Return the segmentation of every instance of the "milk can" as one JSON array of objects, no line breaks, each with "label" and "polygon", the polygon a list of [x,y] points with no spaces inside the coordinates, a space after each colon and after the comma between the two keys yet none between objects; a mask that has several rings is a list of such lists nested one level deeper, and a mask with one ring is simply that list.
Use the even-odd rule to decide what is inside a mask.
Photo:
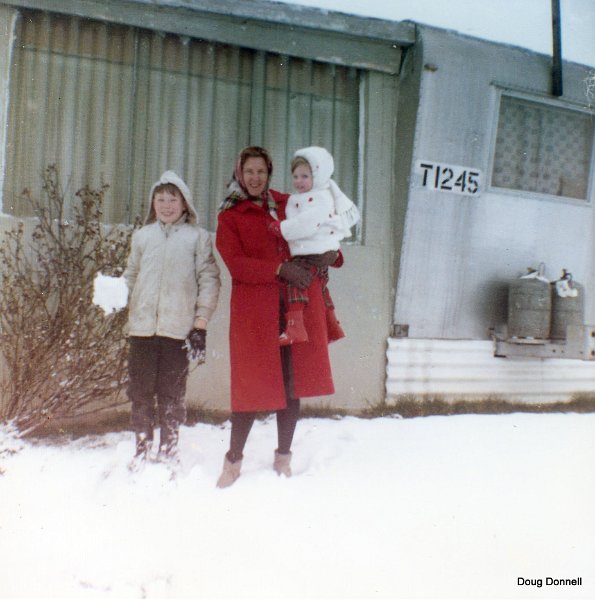
[{"label": "milk can", "polygon": [[551,338],[558,340],[566,339],[566,330],[568,325],[582,325],[584,317],[584,289],[582,285],[574,281],[571,273],[564,268],[560,279],[552,283],[552,303]]},{"label": "milk can", "polygon": [[548,339],[550,335],[551,315],[551,288],[550,283],[544,276],[544,267],[543,262],[538,270],[530,269],[528,274],[510,282],[508,294],[508,338]]}]

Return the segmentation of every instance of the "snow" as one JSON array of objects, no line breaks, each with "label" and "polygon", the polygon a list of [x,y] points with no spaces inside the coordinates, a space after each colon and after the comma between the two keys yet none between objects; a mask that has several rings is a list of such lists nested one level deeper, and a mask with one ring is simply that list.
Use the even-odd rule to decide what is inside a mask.
[{"label": "snow", "polygon": [[128,290],[126,282],[123,277],[115,277],[103,275],[102,273],[97,273],[94,283],[93,303],[103,309],[106,314],[110,314],[114,311],[120,310],[126,306],[128,297]]},{"label": "snow", "polygon": [[[551,0],[362,0],[313,0],[277,0],[285,3],[396,21],[411,20],[415,22],[457,31],[464,34],[526,48],[540,53],[552,55],[552,31]],[[591,0],[560,0],[562,52],[563,59],[595,67],[595,2]]]},{"label": "snow", "polygon": [[[201,424],[181,429],[182,473],[172,482],[165,465],[154,463],[133,476],[125,467],[133,454],[133,433],[123,432],[59,442],[27,440],[14,447],[7,432],[2,443],[0,486],[0,597],[5,598],[485,598],[595,598],[595,414],[513,414],[399,419],[301,419],[295,435],[292,479],[279,478],[271,468],[277,433],[274,418],[256,423],[248,441],[241,477],[230,489],[215,488],[229,437],[229,422],[221,426]],[[569,579],[582,577],[582,586],[546,587],[546,577]],[[518,578],[542,580],[543,587],[518,585]]]}]

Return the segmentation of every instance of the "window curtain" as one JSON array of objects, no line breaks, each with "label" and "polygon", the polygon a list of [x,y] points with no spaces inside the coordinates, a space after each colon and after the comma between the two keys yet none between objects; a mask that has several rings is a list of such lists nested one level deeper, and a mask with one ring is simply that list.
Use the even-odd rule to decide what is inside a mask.
[{"label": "window curtain", "polygon": [[103,182],[109,184],[112,201],[106,212],[107,219],[118,221],[126,212],[126,207],[115,204],[128,202],[126,192],[127,180],[122,180],[122,165],[130,165],[129,140],[132,132],[135,42],[133,30],[121,27],[109,28],[103,24],[51,16],[41,13],[24,13],[18,23],[11,76],[5,183],[3,198],[4,211],[19,215],[29,214],[19,195],[26,187],[40,195],[40,175],[50,162],[58,167],[67,196],[87,183],[97,187]]},{"label": "window curtain", "polygon": [[358,91],[361,74],[357,70],[202,41],[148,30],[37,11],[22,11],[17,27],[11,75],[6,169],[3,197],[3,211],[20,216],[29,214],[20,194],[25,187],[40,194],[40,174],[49,163],[57,164],[65,190],[72,193],[87,183],[95,187],[107,183],[105,222],[126,223],[146,214],[149,188],[163,170],[174,169],[188,182],[202,224],[211,230],[215,228],[217,207],[223,198],[239,149],[250,144],[265,145],[272,153],[275,165],[273,186],[290,192],[289,162],[295,149],[312,144],[326,146],[335,156],[335,177],[346,193],[356,200],[358,164]]},{"label": "window curtain", "polygon": [[590,165],[593,149],[594,126],[591,117],[585,113],[538,103],[502,94],[501,100],[492,179],[493,186],[578,199],[587,201]]}]

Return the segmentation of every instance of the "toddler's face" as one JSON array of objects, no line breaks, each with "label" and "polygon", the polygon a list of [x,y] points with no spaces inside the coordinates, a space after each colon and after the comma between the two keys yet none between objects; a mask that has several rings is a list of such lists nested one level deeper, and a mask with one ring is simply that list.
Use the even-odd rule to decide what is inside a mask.
[{"label": "toddler's face", "polygon": [[173,194],[165,190],[163,190],[154,195],[153,202],[155,212],[158,219],[165,224],[175,223],[180,219],[185,209],[184,199],[179,191]]},{"label": "toddler's face", "polygon": [[311,190],[313,186],[313,180],[311,170],[307,165],[301,164],[294,169],[292,174],[293,182],[294,187],[297,192],[303,193],[307,192]]}]

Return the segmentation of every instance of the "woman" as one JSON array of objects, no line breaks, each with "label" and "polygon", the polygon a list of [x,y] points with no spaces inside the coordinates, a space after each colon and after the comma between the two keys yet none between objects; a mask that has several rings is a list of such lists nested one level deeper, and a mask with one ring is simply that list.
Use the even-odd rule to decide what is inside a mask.
[{"label": "woman", "polygon": [[[334,393],[328,350],[328,338],[324,303],[319,278],[313,278],[306,266],[290,259],[287,243],[271,233],[269,226],[275,219],[284,220],[287,195],[268,189],[272,171],[272,163],[268,150],[254,146],[243,149],[239,156],[227,197],[220,208],[216,238],[216,245],[232,277],[230,329],[231,395],[232,424],[230,448],[225,457],[223,471],[217,483],[217,487],[229,487],[239,477],[245,443],[258,412],[277,411],[278,447],[275,451],[273,467],[279,475],[291,476],[291,446],[300,408],[300,398]],[[310,287],[310,300],[304,312],[304,322],[309,334],[309,342],[280,347],[279,336],[284,328],[283,288],[286,282],[303,289]],[[318,266],[342,265],[342,256],[335,251],[311,260]]]}]

